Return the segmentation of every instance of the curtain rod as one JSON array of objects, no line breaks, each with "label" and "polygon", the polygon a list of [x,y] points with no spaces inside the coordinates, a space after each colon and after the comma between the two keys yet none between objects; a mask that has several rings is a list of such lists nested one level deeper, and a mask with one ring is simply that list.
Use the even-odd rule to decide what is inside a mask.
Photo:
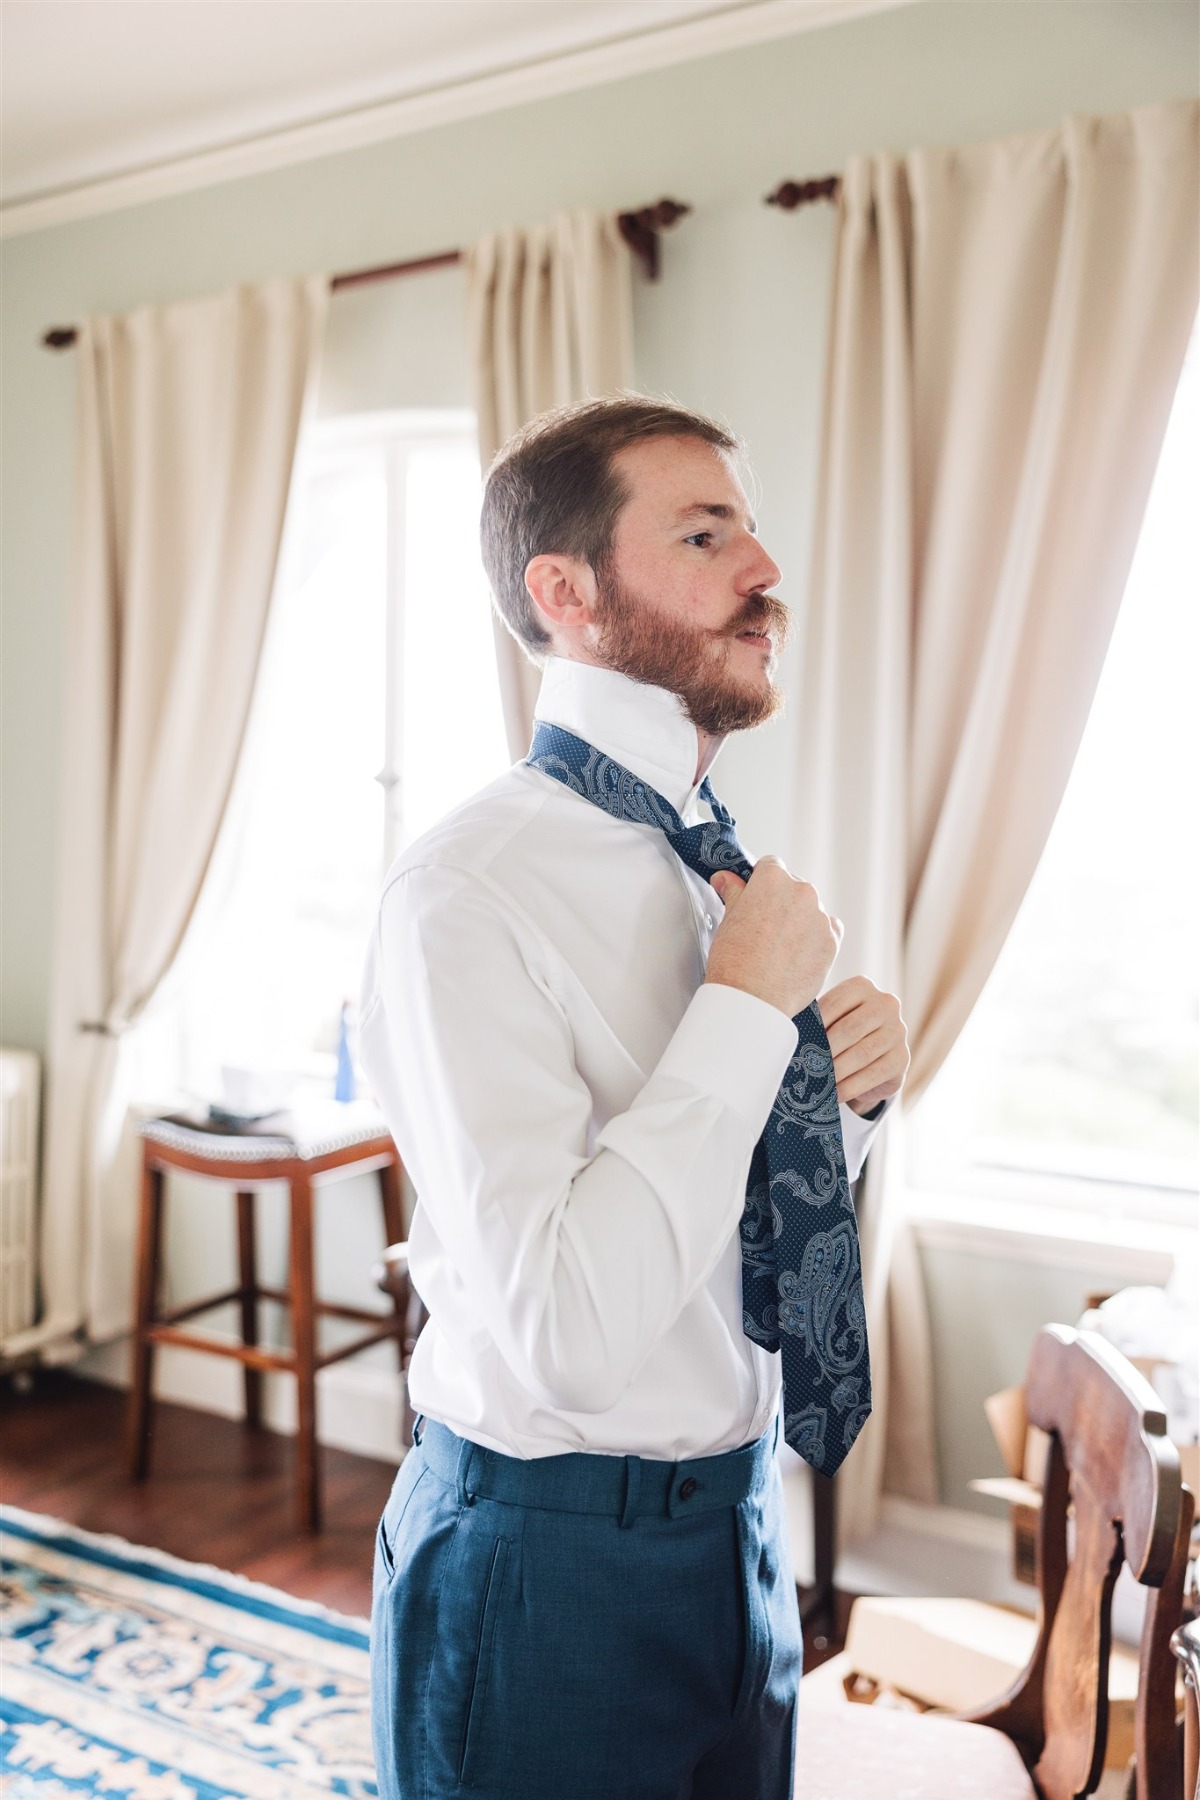
[{"label": "curtain rod", "polygon": [[[693,210],[688,204],[665,198],[650,206],[617,215],[617,223],[622,237],[641,264],[647,279],[657,280],[660,266],[658,232],[674,224]],[[337,291],[458,264],[466,253],[459,248],[391,264],[337,274],[331,278],[331,290]],[[48,329],[41,338],[42,347],[55,350],[67,349],[77,341],[78,331],[73,325]]]},{"label": "curtain rod", "polygon": [[801,182],[785,179],[766,199],[764,203],[777,206],[786,211],[790,211],[819,200],[836,200],[840,191],[840,178],[837,174]]}]

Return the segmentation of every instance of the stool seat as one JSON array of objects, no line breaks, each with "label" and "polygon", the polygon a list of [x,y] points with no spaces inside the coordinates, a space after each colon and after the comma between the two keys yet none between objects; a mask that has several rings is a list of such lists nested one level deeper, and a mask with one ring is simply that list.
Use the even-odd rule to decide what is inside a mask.
[{"label": "stool seat", "polygon": [[[129,1421],[129,1449],[132,1478],[142,1481],[148,1473],[154,1352],[161,1344],[231,1358],[243,1364],[246,1420],[252,1427],[261,1424],[261,1377],[266,1370],[288,1373],[297,1383],[297,1510],[301,1529],[317,1530],[320,1518],[315,1376],[319,1370],[386,1339],[396,1343],[401,1378],[406,1367],[407,1304],[396,1294],[387,1313],[317,1299],[314,1270],[314,1192],[318,1183],[334,1174],[378,1172],[385,1246],[402,1238],[401,1162],[382,1115],[368,1102],[315,1101],[297,1110],[235,1128],[200,1114],[176,1113],[142,1121],[143,1176],[135,1287],[136,1307]],[[236,1190],[238,1285],[164,1312],[161,1308],[166,1173],[172,1170],[226,1183]],[[264,1287],[256,1275],[255,1186],[282,1180],[289,1188],[289,1256],[286,1288]],[[291,1349],[267,1349],[259,1343],[258,1304],[265,1299],[287,1307],[291,1317]],[[240,1308],[241,1343],[233,1343],[181,1327],[201,1314],[232,1303]],[[316,1322],[324,1315],[359,1322],[370,1329],[329,1351],[319,1351]]]},{"label": "stool seat", "polygon": [[279,1113],[236,1130],[182,1113],[146,1120],[140,1128],[143,1139],[213,1162],[244,1162],[299,1159],[308,1163],[389,1136],[382,1114],[368,1102],[314,1102],[301,1113]]}]

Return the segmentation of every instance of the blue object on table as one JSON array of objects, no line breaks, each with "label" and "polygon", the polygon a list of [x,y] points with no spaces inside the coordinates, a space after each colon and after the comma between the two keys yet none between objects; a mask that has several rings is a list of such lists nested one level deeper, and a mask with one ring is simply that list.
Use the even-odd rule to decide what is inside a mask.
[{"label": "blue object on table", "polygon": [[353,1064],[348,1042],[348,1018],[349,1002],[343,1002],[340,1017],[337,1053],[337,1068],[334,1092],[335,1101],[352,1102],[356,1097],[356,1084]]}]

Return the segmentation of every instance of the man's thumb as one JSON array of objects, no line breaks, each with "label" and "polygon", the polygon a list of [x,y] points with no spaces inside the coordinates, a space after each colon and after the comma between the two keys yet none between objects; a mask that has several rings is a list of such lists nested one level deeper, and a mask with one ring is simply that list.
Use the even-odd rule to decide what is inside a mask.
[{"label": "man's thumb", "polygon": [[714,873],[710,879],[710,884],[716,892],[727,910],[746,885],[745,881],[731,870],[721,870]]}]

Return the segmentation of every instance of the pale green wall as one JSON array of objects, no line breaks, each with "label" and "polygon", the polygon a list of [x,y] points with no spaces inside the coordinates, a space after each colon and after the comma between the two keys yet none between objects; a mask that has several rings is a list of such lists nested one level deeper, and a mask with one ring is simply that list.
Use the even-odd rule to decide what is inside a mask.
[{"label": "pale green wall", "polygon": [[948,1505],[1005,1516],[1005,1506],[972,1493],[968,1485],[972,1478],[1007,1474],[981,1404],[988,1395],[1022,1382],[1033,1343],[1041,1327],[1048,1322],[1075,1323],[1083,1313],[1090,1293],[1110,1291],[1123,1282],[1118,1253],[1107,1271],[1073,1269],[1061,1260],[1037,1261],[930,1246],[922,1250],[921,1263],[928,1305],[937,1397],[935,1420],[942,1501]]},{"label": "pale green wall", "polygon": [[[786,570],[785,593],[798,598],[806,548],[830,230],[827,208],[785,218],[758,203],[777,179],[834,171],[855,150],[974,139],[1048,126],[1069,110],[1108,111],[1179,95],[1193,88],[1199,40],[1195,5],[1167,0],[956,0],[918,5],[7,241],[3,246],[4,1038],[41,1048],[45,1037],[65,597],[69,553],[73,382],[71,359],[36,347],[42,328],[85,314],[200,293],[275,273],[354,267],[461,243],[502,222],[537,220],[567,206],[621,207],[672,192],[698,209],[668,242],[664,281],[639,296],[640,379],[729,416],[749,438],[763,484],[763,535]],[[397,285],[361,307],[378,334],[384,403],[403,398],[400,375],[423,362],[447,399],[462,398],[455,305],[436,312],[440,338],[405,333],[406,310],[422,329],[433,311]],[[783,795],[768,792],[782,756],[770,732],[728,757],[726,778],[753,840],[766,842]],[[348,360],[352,315],[334,325]]]},{"label": "pale green wall", "polygon": [[[760,479],[762,536],[785,570],[784,597],[803,601],[833,214],[823,207],[786,218],[760,203],[779,178],[833,172],[855,151],[979,139],[1051,126],[1069,111],[1109,112],[1193,92],[1200,36],[1193,0],[953,0],[910,7],[8,241],[3,246],[3,804],[3,1039],[42,1048],[45,1039],[63,651],[71,508],[73,363],[37,348],[42,329],[86,314],[193,295],[277,273],[348,269],[462,244],[500,223],[534,221],[575,205],[615,209],[673,193],[697,210],[666,242],[664,279],[637,294],[640,383],[725,415],[748,438]],[[460,277],[451,273],[394,284],[334,302],[324,405],[459,404],[466,398]],[[721,782],[752,844],[798,858],[784,825],[790,724],[782,722],[725,752]],[[955,1359],[953,1407],[945,1426],[954,1498],[976,1446],[953,1450],[954,1434],[1009,1367],[986,1347]],[[366,1239],[345,1250],[360,1271],[374,1250]],[[1070,1294],[1039,1297],[1061,1316]],[[1008,1317],[1004,1296],[990,1295],[998,1319]]]}]

